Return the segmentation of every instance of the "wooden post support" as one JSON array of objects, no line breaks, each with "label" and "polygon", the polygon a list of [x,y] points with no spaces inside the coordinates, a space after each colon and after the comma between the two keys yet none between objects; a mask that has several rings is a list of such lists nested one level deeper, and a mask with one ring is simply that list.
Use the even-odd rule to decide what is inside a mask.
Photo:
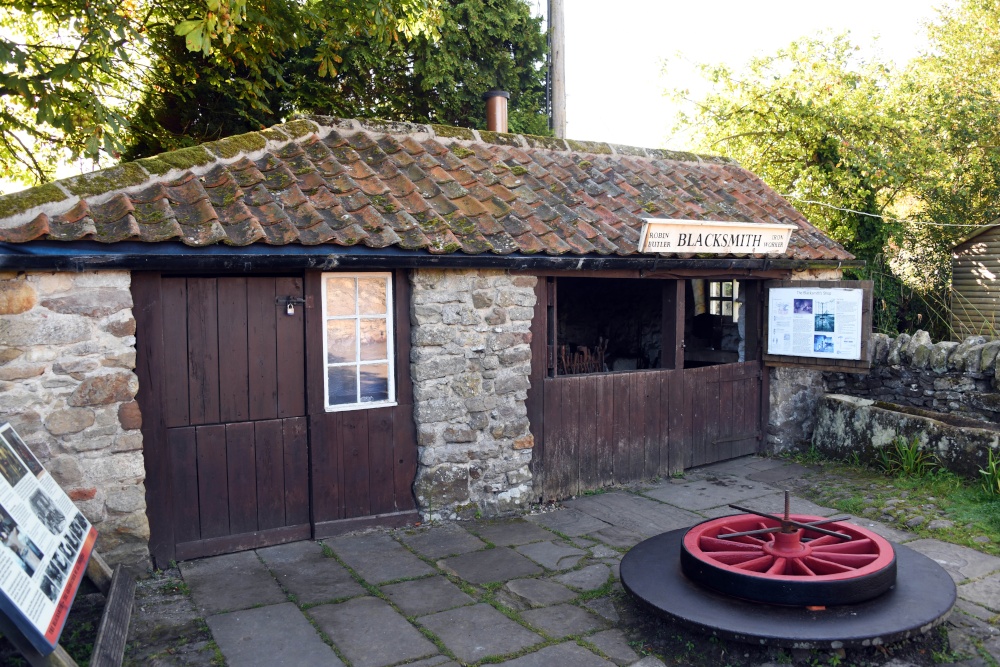
[{"label": "wooden post support", "polygon": [[[134,604],[135,580],[119,565],[112,571],[104,559],[94,550],[89,560],[86,573],[88,577],[107,599],[105,605],[90,661],[91,667],[119,667],[122,663],[132,609]],[[0,614],[0,634],[7,637],[29,664],[33,667],[79,667],[72,657],[59,645],[47,656],[40,654],[6,615]]]}]

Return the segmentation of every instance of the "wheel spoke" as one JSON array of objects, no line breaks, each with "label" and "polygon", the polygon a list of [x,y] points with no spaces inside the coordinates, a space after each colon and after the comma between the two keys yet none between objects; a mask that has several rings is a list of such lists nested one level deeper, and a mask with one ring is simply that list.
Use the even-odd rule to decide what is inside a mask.
[{"label": "wheel spoke", "polygon": [[868,554],[877,552],[877,548],[871,539],[867,538],[863,538],[837,544],[824,545],[817,547],[812,545],[815,551],[826,554],[831,553],[841,553]]},{"label": "wheel spoke", "polygon": [[854,571],[856,568],[849,567],[845,565],[833,562],[814,557],[807,557],[805,561],[813,571],[821,575],[830,574],[835,574]]},{"label": "wheel spoke", "polygon": [[708,536],[701,536],[699,540],[699,546],[704,552],[731,551],[735,550],[744,551],[760,551],[760,545],[754,545],[728,540],[723,540]]},{"label": "wheel spoke", "polygon": [[729,552],[713,552],[709,555],[712,559],[725,564],[734,565],[745,562],[760,557],[761,551],[747,552],[737,552],[731,551]]},{"label": "wheel spoke", "polygon": [[760,557],[735,566],[738,569],[759,572],[765,572],[771,564],[774,557],[769,555],[764,555]]},{"label": "wheel spoke", "polygon": [[785,573],[787,566],[788,559],[784,558],[775,558],[775,561],[767,571],[767,574],[776,575],[780,575]]}]

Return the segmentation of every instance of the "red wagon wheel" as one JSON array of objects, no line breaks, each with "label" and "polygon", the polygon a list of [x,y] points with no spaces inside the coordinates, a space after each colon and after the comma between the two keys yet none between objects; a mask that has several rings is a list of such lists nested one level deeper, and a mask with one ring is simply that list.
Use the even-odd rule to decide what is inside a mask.
[{"label": "red wagon wheel", "polygon": [[820,517],[785,514],[784,518],[753,514],[734,515],[706,521],[693,527],[684,537],[681,556],[682,571],[690,579],[724,594],[767,603],[802,606],[820,606],[852,604],[876,597],[893,587],[896,576],[895,554],[890,543],[877,534],[854,525]]}]

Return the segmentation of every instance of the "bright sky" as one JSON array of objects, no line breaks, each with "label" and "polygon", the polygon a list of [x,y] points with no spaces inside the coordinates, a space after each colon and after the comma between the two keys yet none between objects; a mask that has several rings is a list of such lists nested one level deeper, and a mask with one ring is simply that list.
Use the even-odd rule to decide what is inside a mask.
[{"label": "bright sky", "polygon": [[[770,54],[799,37],[814,35],[820,31],[850,32],[853,41],[868,54],[877,53],[901,65],[918,53],[924,43],[923,25],[936,16],[935,8],[948,4],[948,0],[839,0],[835,3],[804,0],[717,0],[713,2],[680,2],[668,0],[565,0],[566,40],[567,136],[576,139],[605,141],[637,146],[685,149],[684,138],[668,136],[677,110],[663,94],[665,89],[705,89],[694,69],[697,63],[724,63],[737,68],[754,56]],[[672,62],[668,76],[661,74],[663,60]],[[545,0],[534,0],[543,8]]]}]

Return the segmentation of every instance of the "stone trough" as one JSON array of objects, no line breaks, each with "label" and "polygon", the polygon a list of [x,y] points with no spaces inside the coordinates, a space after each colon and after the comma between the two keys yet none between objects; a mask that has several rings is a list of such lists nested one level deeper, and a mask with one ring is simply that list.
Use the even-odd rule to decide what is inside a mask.
[{"label": "stone trough", "polygon": [[897,438],[902,438],[907,444],[917,439],[922,450],[933,454],[941,466],[968,479],[979,479],[979,469],[987,467],[990,451],[994,451],[994,457],[1000,456],[1000,425],[927,410],[901,406],[839,394],[828,394],[819,401],[812,443],[818,451],[834,458],[845,459],[857,453],[861,462],[873,463],[878,461],[880,451],[887,447],[892,448]]}]

